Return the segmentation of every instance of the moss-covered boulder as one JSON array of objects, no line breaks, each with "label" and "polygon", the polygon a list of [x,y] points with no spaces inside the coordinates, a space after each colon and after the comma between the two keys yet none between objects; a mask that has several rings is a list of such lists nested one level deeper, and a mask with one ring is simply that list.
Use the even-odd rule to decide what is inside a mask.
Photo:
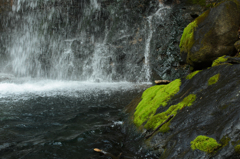
[{"label": "moss-covered boulder", "polygon": [[138,105],[133,116],[135,125],[141,129],[139,130],[147,129],[150,133],[166,120],[170,116],[174,116],[171,120],[164,125],[148,139],[144,139],[149,146],[157,152],[160,159],[168,159],[172,158],[176,159],[195,158],[209,158],[216,159],[220,158],[229,159],[236,159],[240,158],[239,148],[240,140],[240,82],[240,66],[238,57],[223,56],[224,60],[220,60],[219,64],[204,70],[194,72],[188,77],[178,79],[171,84],[163,86],[154,86],[146,90],[142,96],[142,100]]},{"label": "moss-covered boulder", "polygon": [[235,1],[229,1],[223,2],[215,7],[210,9],[197,18],[185,28],[181,39],[180,46],[181,53],[184,60],[189,64],[197,68],[207,67],[211,65],[212,61],[221,56],[226,55],[232,55],[235,50],[234,44],[238,39],[238,30],[240,23],[240,15],[239,4],[237,0]]}]

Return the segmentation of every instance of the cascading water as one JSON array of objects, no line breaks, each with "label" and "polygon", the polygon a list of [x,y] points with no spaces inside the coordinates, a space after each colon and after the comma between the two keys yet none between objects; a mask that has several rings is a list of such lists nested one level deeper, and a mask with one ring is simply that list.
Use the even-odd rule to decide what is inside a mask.
[{"label": "cascading water", "polygon": [[149,62],[150,46],[150,40],[151,42],[153,32],[152,25],[151,20],[152,22],[152,16],[150,16],[146,19],[149,19],[147,20],[148,22],[149,34],[147,40],[145,50],[145,63],[144,67],[146,74],[146,78],[149,82],[150,80],[150,69]]},{"label": "cascading water", "polygon": [[[11,31],[10,36],[11,40],[8,47],[8,51],[10,55],[10,63],[13,74],[17,76],[24,77],[52,78],[59,79],[71,79],[73,68],[73,54],[67,41],[66,37],[68,33],[68,25],[67,27],[69,13],[67,12],[64,18],[59,7],[53,7],[54,4],[46,0],[44,1],[31,1],[19,0],[14,2],[13,9],[13,14],[9,20],[15,25]],[[65,22],[66,24],[60,24]]]},{"label": "cascading water", "polygon": [[144,53],[145,59],[145,63],[144,67],[146,75],[147,82],[148,81],[150,81],[151,75],[150,62],[150,43],[152,39],[152,35],[156,30],[155,31],[152,25],[152,21],[154,17],[155,18],[155,22],[159,20],[163,20],[163,15],[161,14],[166,14],[166,10],[171,9],[168,7],[166,7],[161,4],[159,4],[160,8],[157,11],[157,12],[152,15],[151,15],[148,17],[147,18],[148,26],[147,24],[146,30],[149,30],[148,36],[146,41],[145,50],[145,55]]},{"label": "cascading water", "polygon": [[[97,147],[115,154],[123,152],[123,156],[127,158],[156,158],[156,155],[143,148],[141,136],[133,131],[134,127],[127,123],[122,124],[126,118],[122,110],[131,100],[148,87],[151,79],[151,44],[152,36],[156,30],[152,26],[153,20],[158,21],[165,12],[166,6],[157,6],[156,12],[141,20],[129,7],[137,2],[120,1],[96,0],[17,0],[9,1],[5,0],[11,5],[12,11],[7,11],[3,25],[5,29],[0,40],[4,39],[4,49],[0,49],[2,58],[0,62],[2,68],[0,76],[0,155],[4,158],[105,158],[93,152],[93,148]],[[3,74],[8,73],[13,75]]]},{"label": "cascading water", "polygon": [[[80,1],[75,4],[69,0],[64,2],[57,0],[50,1],[48,0],[18,0],[13,2],[12,11],[9,16],[11,23],[4,26],[13,28],[8,32],[10,40],[7,46],[7,53],[10,57],[8,63],[3,72],[11,72],[18,77],[26,77],[55,79],[78,80],[94,80],[98,79],[102,81],[132,81],[145,82],[150,81],[150,69],[149,58],[150,42],[152,34],[151,21],[149,20],[149,28],[148,37],[145,43],[145,50],[136,46],[131,50],[118,50],[121,48],[130,46],[123,46],[109,42],[110,38],[109,31],[115,24],[109,24],[108,20],[102,18],[101,7],[101,3],[96,0],[91,0],[89,4],[87,1]],[[123,24],[126,28],[122,30],[116,31],[122,34],[117,40],[119,40],[125,37],[132,36],[127,30],[127,24]],[[100,31],[102,26],[92,26],[88,23],[96,22],[105,24],[103,32],[95,34]],[[134,38],[132,41],[124,41],[130,45],[134,45],[141,41]],[[78,15],[73,11],[73,7],[79,8]],[[109,15],[118,16],[115,10]]]}]

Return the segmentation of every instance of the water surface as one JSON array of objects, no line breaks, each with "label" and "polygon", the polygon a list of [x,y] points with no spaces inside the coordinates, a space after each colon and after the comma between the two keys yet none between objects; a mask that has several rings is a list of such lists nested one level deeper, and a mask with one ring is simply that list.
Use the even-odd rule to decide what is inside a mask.
[{"label": "water surface", "polygon": [[60,159],[67,158],[71,159],[76,158],[82,159],[89,158],[107,158],[93,151],[96,147],[110,152],[116,156],[122,152],[122,158],[152,158],[148,151],[142,149],[142,141],[140,135],[136,133],[135,128],[125,121],[127,116],[123,112],[123,108],[135,97],[149,86],[149,84],[135,84],[127,82],[111,83],[97,83],[89,82],[67,81],[40,80],[42,81],[15,82],[0,83],[0,156],[3,158],[42,158],[56,158]]}]

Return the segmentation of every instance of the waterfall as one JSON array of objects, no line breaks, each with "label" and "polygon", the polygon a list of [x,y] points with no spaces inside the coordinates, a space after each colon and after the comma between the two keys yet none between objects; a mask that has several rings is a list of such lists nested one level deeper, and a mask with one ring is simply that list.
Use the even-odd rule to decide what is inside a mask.
[{"label": "waterfall", "polygon": [[[8,23],[4,26],[8,28],[6,50],[8,56],[7,63],[2,72],[10,72],[18,77],[25,77],[51,79],[89,81],[124,81],[145,82],[150,81],[151,77],[150,59],[151,49],[151,41],[154,30],[152,23],[153,19],[161,14],[160,12],[163,6],[159,6],[159,10],[155,13],[147,18],[148,25],[144,27],[139,24],[141,35],[135,32],[125,15],[118,13],[117,9],[114,5],[103,8],[100,1],[95,0],[85,1],[65,0],[67,1],[55,0],[51,1],[47,0],[16,0],[12,6],[12,11],[8,16]],[[122,12],[130,12],[123,8]],[[122,21],[117,20],[122,18]]]},{"label": "waterfall", "polygon": [[148,30],[148,35],[145,46],[145,54],[144,52],[145,60],[144,68],[145,72],[145,77],[147,81],[150,81],[151,75],[150,61],[151,45],[150,47],[152,38],[154,32],[156,31],[154,27],[153,29],[153,25],[152,22],[154,17],[155,23],[158,21],[162,21],[164,20],[163,15],[166,14],[166,10],[170,9],[170,7],[166,6],[162,5],[164,4],[159,3],[159,9],[154,14],[147,17],[147,21],[146,30]]},{"label": "waterfall", "polygon": [[150,75],[151,77],[150,72],[149,58],[150,50],[150,44],[152,37],[153,31],[152,24],[152,20],[153,16],[150,16],[147,18],[149,31],[147,41],[146,39],[145,54],[145,63],[144,67],[146,74],[146,80],[149,81],[150,81]]}]

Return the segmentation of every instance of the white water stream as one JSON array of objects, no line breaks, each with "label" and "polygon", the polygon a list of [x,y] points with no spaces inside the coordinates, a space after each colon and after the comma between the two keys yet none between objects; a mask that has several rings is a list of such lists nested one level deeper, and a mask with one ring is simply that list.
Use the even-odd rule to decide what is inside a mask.
[{"label": "white water stream", "polygon": [[146,76],[145,74],[145,76],[147,81],[150,81],[151,75],[150,61],[150,57],[151,47],[150,47],[153,34],[156,31],[154,27],[153,29],[152,22],[154,17],[155,19],[155,21],[163,20],[163,16],[161,15],[166,14],[166,10],[171,8],[167,6],[162,5],[164,4],[159,3],[159,8],[156,13],[155,13],[152,15],[148,17],[147,18],[148,25],[146,26],[146,30],[150,30],[148,32],[148,36],[146,41],[145,50],[145,63],[144,67]]}]

